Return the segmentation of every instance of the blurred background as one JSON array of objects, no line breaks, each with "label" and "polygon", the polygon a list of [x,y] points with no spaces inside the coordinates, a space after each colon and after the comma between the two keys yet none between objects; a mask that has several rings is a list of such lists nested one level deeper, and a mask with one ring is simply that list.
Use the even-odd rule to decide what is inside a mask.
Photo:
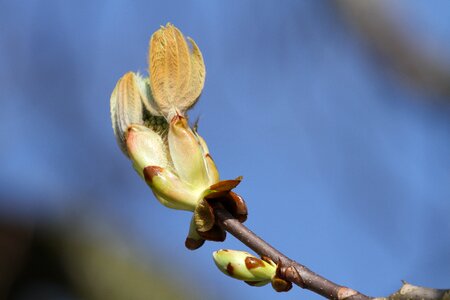
[{"label": "blurred background", "polygon": [[0,1],[0,299],[322,299],[313,293],[296,288],[289,293],[277,294],[270,287],[254,288],[222,275],[215,267],[210,253],[220,248],[247,250],[230,235],[223,244],[209,242],[195,252],[184,248],[190,214],[161,207],[117,147],[110,124],[109,97],[118,79],[129,70],[147,73],[147,44],[152,33],[169,20],[196,41],[203,53],[208,74],[202,98],[190,115],[192,120],[200,116],[199,132],[205,139],[224,179],[245,176],[237,191],[246,199],[249,209],[248,226],[282,251],[327,278],[374,296],[387,295],[400,287],[401,281],[437,288],[450,288],[450,1],[348,1],[235,1],[29,1]]}]

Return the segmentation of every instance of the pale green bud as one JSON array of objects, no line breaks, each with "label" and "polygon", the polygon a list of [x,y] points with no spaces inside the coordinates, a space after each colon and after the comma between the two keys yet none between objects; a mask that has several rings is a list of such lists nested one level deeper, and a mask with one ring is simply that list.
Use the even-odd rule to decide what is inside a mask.
[{"label": "pale green bud", "polygon": [[213,253],[213,256],[216,266],[225,274],[236,279],[244,281],[251,285],[260,286],[270,283],[276,272],[276,266],[273,262],[269,262],[258,258],[245,251],[222,249]]}]

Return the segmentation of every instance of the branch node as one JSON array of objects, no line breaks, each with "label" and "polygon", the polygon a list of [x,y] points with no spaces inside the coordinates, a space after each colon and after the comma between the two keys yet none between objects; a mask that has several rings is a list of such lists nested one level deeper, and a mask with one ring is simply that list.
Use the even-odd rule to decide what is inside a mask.
[{"label": "branch node", "polygon": [[349,298],[359,293],[356,291],[347,287],[340,287],[338,290],[337,294],[338,300],[344,300]]},{"label": "branch node", "polygon": [[286,279],[297,284],[299,287],[304,288],[306,287],[306,285],[303,279],[300,275],[297,269],[293,266],[288,266],[290,267],[287,267],[284,274]]}]

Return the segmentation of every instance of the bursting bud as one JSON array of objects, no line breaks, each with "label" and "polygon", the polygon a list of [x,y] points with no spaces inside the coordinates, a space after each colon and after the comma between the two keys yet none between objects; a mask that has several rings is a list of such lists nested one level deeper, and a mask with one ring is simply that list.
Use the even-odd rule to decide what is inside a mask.
[{"label": "bursting bud", "polygon": [[195,42],[191,39],[186,40],[180,31],[174,25],[168,24],[153,33],[150,41],[149,60],[149,77],[144,77],[137,73],[129,72],[120,79],[112,93],[110,101],[112,126],[119,146],[132,163],[134,168],[152,190],[156,198],[164,205],[170,208],[194,212],[185,245],[190,249],[195,249],[201,246],[205,240],[224,241],[226,232],[216,224],[213,209],[214,203],[220,202],[227,208],[231,208],[231,213],[242,222],[246,220],[247,212],[245,203],[241,197],[231,191],[242,179],[220,181],[218,171],[204,139],[198,134],[197,129],[189,127],[187,112],[197,101],[203,88],[206,73],[202,55]]},{"label": "bursting bud", "polygon": [[260,259],[247,252],[227,249],[224,249],[213,252],[213,258],[217,267],[225,274],[236,279],[241,280],[252,286],[263,286],[269,283],[272,283],[272,287],[279,292],[291,290],[292,284],[278,277],[277,266],[271,259],[264,257]]}]

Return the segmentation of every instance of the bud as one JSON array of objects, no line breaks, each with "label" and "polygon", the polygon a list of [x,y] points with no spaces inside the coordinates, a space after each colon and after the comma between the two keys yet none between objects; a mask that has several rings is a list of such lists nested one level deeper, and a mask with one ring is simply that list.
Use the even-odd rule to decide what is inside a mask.
[{"label": "bud", "polygon": [[265,261],[254,256],[247,252],[234,250],[222,249],[213,253],[213,257],[216,265],[223,273],[238,280],[242,280],[251,285],[256,286],[262,286],[270,282],[276,273],[276,265],[271,261]]},{"label": "bud", "polygon": [[150,42],[149,59],[149,79],[132,72],[125,74],[117,83],[110,100],[113,130],[120,148],[131,161],[136,171],[146,182],[159,202],[170,208],[194,212],[185,246],[190,249],[195,249],[201,246],[205,240],[224,241],[226,232],[216,224],[213,209],[213,202],[219,202],[242,222],[246,219],[247,209],[243,200],[231,191],[240,182],[240,178],[235,180],[219,181],[219,174],[205,142],[195,129],[190,128],[187,119],[186,111],[195,104],[201,93],[205,78],[205,68],[201,52],[193,40],[188,39],[190,46],[180,31],[171,24],[167,24],[152,35]]},{"label": "bud", "polygon": [[264,286],[270,282],[274,290],[278,292],[284,292],[289,291],[292,287],[292,283],[281,278],[279,273],[280,269],[278,267],[270,258],[264,257],[260,259],[247,252],[234,250],[222,249],[213,253],[213,257],[216,265],[223,273],[238,280],[242,280],[246,283],[252,286]]}]

